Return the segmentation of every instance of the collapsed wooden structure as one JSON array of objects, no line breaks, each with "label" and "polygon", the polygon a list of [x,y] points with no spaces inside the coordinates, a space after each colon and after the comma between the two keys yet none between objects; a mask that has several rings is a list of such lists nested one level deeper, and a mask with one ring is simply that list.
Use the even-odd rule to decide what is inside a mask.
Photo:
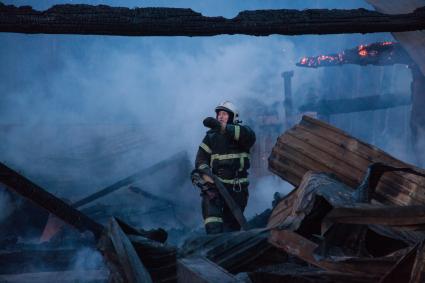
[{"label": "collapsed wooden structure", "polygon": [[[269,159],[270,170],[297,187],[276,206],[269,220],[268,227],[271,231],[270,242],[290,254],[295,255],[312,264],[329,272],[350,275],[359,282],[423,282],[422,246],[424,240],[422,212],[424,201],[423,194],[425,187],[425,171],[407,164],[370,145],[355,139],[342,131],[316,119],[304,116],[300,123],[280,136]],[[406,256],[411,260],[406,264]]]},{"label": "collapsed wooden structure", "polygon": [[[23,246],[18,243],[5,244],[6,249],[0,252],[0,279],[9,282],[45,282],[59,277],[64,283],[79,279],[77,271],[68,269],[78,247],[85,246],[99,251],[103,258],[104,266],[85,267],[83,277],[88,282],[273,282],[280,281],[297,282],[425,282],[424,258],[425,224],[424,210],[425,171],[405,163],[368,144],[355,139],[337,128],[315,119],[305,116],[300,123],[280,136],[269,158],[270,170],[295,186],[294,190],[279,201],[272,211],[267,223],[252,225],[249,231],[190,237],[180,249],[167,244],[166,232],[162,230],[145,231],[131,226],[120,219],[112,217],[107,225],[100,224],[69,204],[62,201],[3,164],[0,168],[0,182],[8,188],[45,209],[64,222],[82,231],[89,231],[95,238],[87,237],[87,232],[74,234],[72,244],[54,237],[45,243]],[[53,262],[47,268],[42,262]],[[61,234],[71,233],[69,229]]]}]

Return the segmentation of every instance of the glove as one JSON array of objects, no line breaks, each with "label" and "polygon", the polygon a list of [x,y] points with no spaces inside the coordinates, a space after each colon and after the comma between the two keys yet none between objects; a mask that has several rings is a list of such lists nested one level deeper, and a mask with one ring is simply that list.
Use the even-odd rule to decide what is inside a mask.
[{"label": "glove", "polygon": [[221,129],[221,124],[217,119],[210,117],[208,117],[203,120],[203,125],[206,127],[213,129]]},{"label": "glove", "polygon": [[211,173],[210,169],[206,168],[206,169],[199,170],[201,169],[196,169],[191,172],[191,178],[192,184],[196,186],[202,190],[200,191],[205,191],[209,190],[212,185],[212,183],[210,183],[206,180],[204,179],[202,175],[205,174],[211,174],[210,171]]}]

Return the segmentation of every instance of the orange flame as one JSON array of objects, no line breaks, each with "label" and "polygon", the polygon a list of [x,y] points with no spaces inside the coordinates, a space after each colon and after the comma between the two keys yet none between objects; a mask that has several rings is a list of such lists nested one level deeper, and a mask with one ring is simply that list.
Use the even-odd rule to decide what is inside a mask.
[{"label": "orange flame", "polygon": [[367,56],[368,54],[367,50],[363,49],[361,50],[359,50],[358,54],[363,57]]}]

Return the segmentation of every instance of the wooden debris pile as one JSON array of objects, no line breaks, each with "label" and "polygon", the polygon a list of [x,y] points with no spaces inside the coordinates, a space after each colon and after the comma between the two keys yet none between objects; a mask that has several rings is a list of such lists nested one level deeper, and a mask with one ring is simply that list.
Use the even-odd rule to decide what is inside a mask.
[{"label": "wooden debris pile", "polygon": [[[269,158],[270,170],[297,187],[281,201],[273,211],[268,224],[270,231],[269,242],[289,254],[297,257],[321,269],[306,277],[326,282],[425,282],[423,258],[424,230],[425,171],[398,160],[375,147],[360,141],[337,129],[316,119],[304,116],[300,123],[280,136]],[[286,273],[282,278],[289,278]]]},{"label": "wooden debris pile", "polygon": [[[76,208],[121,188],[137,179],[160,169],[172,161],[186,159],[186,154],[179,153],[96,193],[74,204],[70,204],[60,199],[5,165],[0,163],[0,183],[7,189],[50,214],[42,214],[46,224],[44,230],[40,230],[40,238],[30,243],[21,243],[13,236],[0,239],[2,245],[0,253],[0,282],[7,282],[122,282],[175,282],[177,278],[177,248],[164,243],[167,239],[167,233],[162,229],[146,231],[134,228],[118,218],[112,217],[107,225],[97,222]],[[97,252],[104,259],[94,266],[82,257],[92,257]],[[85,249],[89,251],[81,256],[80,252]],[[40,212],[34,209],[35,214]]]},{"label": "wooden debris pile", "polygon": [[[190,237],[180,248],[166,244],[167,234],[163,229],[147,231],[133,227],[119,218],[112,217],[107,224],[100,223],[78,210],[76,205],[66,203],[3,164],[0,164],[0,182],[7,188],[48,211],[56,221],[61,221],[78,229],[70,246],[66,240],[57,241],[58,235],[51,237],[47,242],[24,247],[16,242],[0,251],[0,281],[13,282],[48,282],[58,278],[66,283],[81,280],[81,274],[70,267],[78,248],[87,247],[99,251],[105,266],[87,267],[83,270],[86,282],[342,282],[425,282],[425,205],[425,172],[398,160],[373,146],[364,143],[329,125],[309,117],[304,117],[300,123],[280,136],[269,158],[270,170],[294,185],[295,189],[283,198],[275,198],[277,203],[271,212],[267,211],[259,219],[269,214],[267,226],[260,227],[258,219],[250,223],[257,223],[256,227],[247,231]],[[41,262],[52,262],[44,267]]]}]

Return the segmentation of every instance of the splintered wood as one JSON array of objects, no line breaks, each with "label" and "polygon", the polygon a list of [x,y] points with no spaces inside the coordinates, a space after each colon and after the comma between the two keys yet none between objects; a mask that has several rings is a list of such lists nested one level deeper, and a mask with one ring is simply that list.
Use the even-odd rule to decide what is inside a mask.
[{"label": "splintered wood", "polygon": [[271,230],[269,242],[283,251],[329,272],[335,272],[339,274],[349,274],[355,277],[354,282],[366,279],[372,282],[424,282],[424,248],[425,228],[424,207],[425,201],[424,170],[415,167],[400,161],[379,149],[356,139],[336,128],[318,120],[305,116],[300,123],[279,137],[269,159],[270,170],[297,187],[273,208],[267,227]]}]

